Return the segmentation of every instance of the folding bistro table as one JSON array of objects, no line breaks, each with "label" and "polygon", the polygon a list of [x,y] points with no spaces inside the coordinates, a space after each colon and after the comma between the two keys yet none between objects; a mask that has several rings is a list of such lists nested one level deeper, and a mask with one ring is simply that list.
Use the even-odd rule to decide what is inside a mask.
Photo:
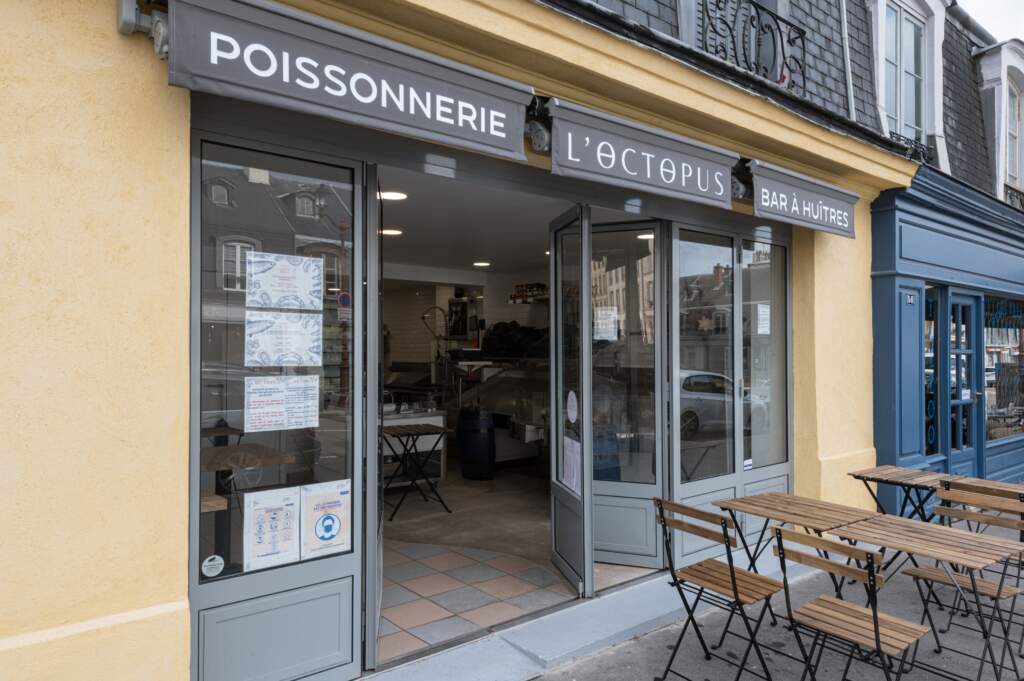
[{"label": "folding bistro table", "polygon": [[[883,552],[890,550],[905,553],[916,566],[916,558],[935,560],[964,602],[974,602],[973,612],[982,633],[984,644],[981,656],[955,651],[980,661],[979,678],[986,662],[991,663],[996,679],[1000,678],[1009,647],[1009,626],[996,599],[987,618],[981,606],[976,575],[993,564],[1003,563],[1002,573],[998,589],[1003,589],[1009,560],[1020,558],[1024,547],[1020,542],[979,534],[956,528],[893,515],[877,515],[870,518],[832,529],[833,534],[853,543],[864,542],[878,547]],[[997,622],[1002,631],[1003,649],[997,664],[992,642],[992,635]],[[945,678],[959,678],[942,668],[934,668],[915,660],[914,664]],[[942,647],[927,607],[925,613],[933,632],[937,646]],[[1008,651],[1016,679],[1020,677],[1014,652]],[[963,585],[969,585],[973,598],[969,600]],[[923,603],[927,603],[919,583],[918,588]]]},{"label": "folding bistro table", "polygon": [[945,481],[961,479],[963,476],[954,475],[931,471],[887,465],[883,465],[848,473],[854,478],[862,481],[881,512],[888,512],[869,483],[886,484],[897,486],[902,490],[903,494],[899,515],[905,515],[909,503],[911,511],[911,517],[915,516],[929,523],[935,515],[928,512],[927,503]]},{"label": "folding bistro table", "polygon": [[[426,466],[432,456],[439,451],[440,446],[447,433],[445,428],[431,424],[385,425],[380,431],[385,444],[400,462],[384,486],[384,490],[388,489],[399,473],[409,476],[409,483],[388,519],[393,520],[411,488],[415,488],[425,500],[430,500],[418,484],[416,480],[422,480],[448,513],[452,512],[445,502],[439,491],[426,472]],[[418,438],[436,436],[429,448],[419,452]],[[403,452],[397,453],[388,438],[393,438],[398,442]]]}]

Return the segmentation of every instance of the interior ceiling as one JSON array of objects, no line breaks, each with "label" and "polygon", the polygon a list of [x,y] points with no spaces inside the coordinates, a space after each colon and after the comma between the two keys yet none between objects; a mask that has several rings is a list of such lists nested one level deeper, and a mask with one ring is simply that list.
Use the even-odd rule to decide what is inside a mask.
[{"label": "interior ceiling", "polygon": [[544,269],[548,264],[547,256],[549,223],[570,207],[570,202],[537,195],[495,188],[491,186],[390,167],[380,167],[381,191],[399,191],[409,195],[405,201],[383,201],[383,227],[402,229],[402,236],[383,238],[383,258],[387,262],[467,270],[473,270],[475,261],[491,262],[488,272],[513,273]]}]

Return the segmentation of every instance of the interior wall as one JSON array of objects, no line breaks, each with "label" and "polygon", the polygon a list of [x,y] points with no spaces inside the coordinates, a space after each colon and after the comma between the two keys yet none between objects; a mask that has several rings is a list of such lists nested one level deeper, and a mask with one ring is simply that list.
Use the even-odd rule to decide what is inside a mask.
[{"label": "interior wall", "polygon": [[183,681],[189,674],[188,540],[189,308],[189,94],[167,85],[167,63],[154,56],[152,44],[144,35],[122,36],[116,30],[116,2],[88,0],[60,6],[38,0],[3,3],[4,38],[0,43],[0,119],[10,123],[0,127],[0,179],[6,195],[1,202],[0,347],[7,360],[0,386],[0,419],[5,423],[0,498],[4,500],[4,530],[0,552],[0,678],[24,680]]},{"label": "interior wall", "polygon": [[[549,271],[546,269],[537,271],[511,274],[501,273],[488,273],[485,298],[483,308],[484,319],[489,326],[501,321],[514,321],[521,325],[545,328],[549,327],[549,307],[546,303],[523,304],[509,304],[508,298],[516,284],[520,284],[540,282],[547,283],[549,279]],[[537,247],[543,247],[542,243]]]},{"label": "interior wall", "polygon": [[383,295],[383,310],[382,319],[389,331],[389,353],[384,357],[385,367],[394,362],[415,362],[426,363],[432,359],[432,338],[421,317],[425,310],[435,304],[435,285],[422,285],[385,291]]}]

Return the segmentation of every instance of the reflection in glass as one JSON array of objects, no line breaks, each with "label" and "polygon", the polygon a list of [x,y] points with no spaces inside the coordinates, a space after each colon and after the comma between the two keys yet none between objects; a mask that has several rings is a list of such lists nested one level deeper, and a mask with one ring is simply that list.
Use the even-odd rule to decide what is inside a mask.
[{"label": "reflection in glass", "polygon": [[556,285],[559,290],[556,313],[559,325],[557,344],[558,375],[560,402],[558,409],[561,416],[556,449],[558,453],[557,468],[557,479],[579,496],[581,492],[582,468],[582,423],[579,417],[582,406],[580,339],[580,300],[582,247],[579,226],[566,227],[557,234],[557,250]]},{"label": "reflection in glass", "polygon": [[938,417],[939,403],[939,395],[937,363],[937,344],[936,333],[939,304],[939,292],[934,286],[927,286],[925,290],[924,351],[925,377],[925,441],[927,454],[933,454],[938,452],[939,424]]},{"label": "reflection in glass", "polygon": [[986,295],[984,306],[984,375],[986,440],[994,440],[1024,433],[1024,339],[1024,304],[1019,300]]},{"label": "reflection in glass", "polygon": [[735,471],[734,439],[733,294],[733,242],[728,238],[680,230],[675,253],[678,267],[680,359],[679,382],[679,412],[681,436],[681,475],[684,482],[729,474]]},{"label": "reflection in glass", "polygon": [[592,257],[591,262],[593,329],[592,339],[593,373],[593,451],[594,479],[654,484],[656,480],[655,459],[656,420],[655,307],[653,296],[655,271],[655,240],[653,231],[631,229],[627,231],[595,231],[592,236]]},{"label": "reflection in glass", "polygon": [[744,454],[748,467],[756,468],[785,462],[788,457],[787,391],[786,296],[786,257],[784,247],[745,241],[742,250],[743,314],[743,419],[745,438]]},{"label": "reflection in glass", "polygon": [[[243,537],[244,495],[274,488],[294,488],[297,499],[299,485],[352,479],[352,354],[353,178],[350,170],[214,145],[203,145],[201,216],[200,457],[200,501],[198,562],[211,561],[200,575],[201,581],[243,572],[243,544],[254,539]],[[324,257],[334,257],[337,286],[350,293],[342,298],[318,282],[302,296],[304,308],[299,312],[283,298],[247,306],[247,287],[256,275],[246,270],[247,258],[257,253],[306,257],[313,272]],[[246,361],[246,341],[253,327],[246,327],[246,311],[261,313],[265,325],[268,314],[305,315],[302,328],[320,329],[312,346],[304,351],[319,356],[319,365],[309,365],[312,360],[296,361],[283,354]],[[280,427],[271,419],[258,428],[252,418],[246,432],[246,379],[261,378],[279,386],[291,376],[317,386],[306,389],[308,410],[301,427]],[[295,211],[304,207],[311,214],[299,221]],[[295,202],[299,196],[313,198],[312,206]],[[351,533],[351,527],[340,517],[342,531]],[[292,519],[297,534],[299,518]]]}]

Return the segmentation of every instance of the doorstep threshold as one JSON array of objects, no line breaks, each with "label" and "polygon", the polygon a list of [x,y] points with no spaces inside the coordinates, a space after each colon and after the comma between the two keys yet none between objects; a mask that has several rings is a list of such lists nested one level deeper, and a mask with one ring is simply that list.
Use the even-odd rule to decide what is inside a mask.
[{"label": "doorstep threshold", "polygon": [[668,573],[663,571],[574,604],[442,650],[363,677],[380,681],[527,681],[555,668],[618,643],[678,621],[682,612],[681,604],[667,586]]}]

